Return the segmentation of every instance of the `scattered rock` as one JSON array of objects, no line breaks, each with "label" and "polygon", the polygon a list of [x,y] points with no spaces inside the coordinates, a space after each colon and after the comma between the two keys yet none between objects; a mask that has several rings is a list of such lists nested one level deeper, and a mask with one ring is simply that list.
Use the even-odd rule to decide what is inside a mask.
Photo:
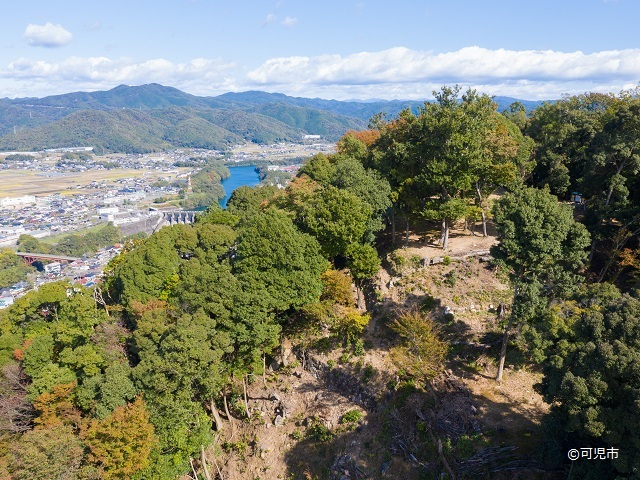
[{"label": "scattered rock", "polygon": [[284,423],[284,419],[282,415],[276,415],[273,422],[274,426],[282,426]]},{"label": "scattered rock", "polygon": [[444,257],[433,257],[431,260],[431,265],[434,265],[439,264],[444,262]]},{"label": "scattered rock", "polygon": [[260,458],[264,459],[265,455],[268,451],[268,449],[266,445],[264,444],[257,444],[256,447],[257,452]]}]

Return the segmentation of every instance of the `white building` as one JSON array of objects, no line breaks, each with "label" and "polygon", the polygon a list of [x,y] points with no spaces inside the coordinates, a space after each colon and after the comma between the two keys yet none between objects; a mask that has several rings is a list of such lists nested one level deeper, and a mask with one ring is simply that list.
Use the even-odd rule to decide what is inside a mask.
[{"label": "white building", "polygon": [[102,208],[98,208],[97,211],[98,215],[103,215],[114,214],[119,212],[119,207],[104,207]]},{"label": "white building", "polygon": [[32,195],[25,195],[27,196],[15,197],[9,197],[0,199],[0,208],[11,208],[35,204],[36,202],[36,197]]},{"label": "white building", "polygon": [[58,262],[51,262],[53,263],[46,264],[44,267],[46,273],[60,273],[61,269],[61,264]]}]

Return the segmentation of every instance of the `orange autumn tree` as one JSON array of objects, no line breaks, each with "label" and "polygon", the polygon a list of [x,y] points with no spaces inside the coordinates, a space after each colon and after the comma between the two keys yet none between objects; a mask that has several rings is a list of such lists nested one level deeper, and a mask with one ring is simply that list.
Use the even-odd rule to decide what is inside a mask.
[{"label": "orange autumn tree", "polygon": [[77,385],[77,381],[68,383],[55,385],[50,392],[43,393],[34,400],[33,405],[39,415],[33,420],[37,428],[50,428],[59,426],[65,424],[77,424],[80,418],[80,414],[74,407],[71,401],[70,396]]},{"label": "orange autumn tree", "polygon": [[340,153],[346,153],[343,151],[348,150],[349,145],[348,137],[352,137],[352,138],[361,142],[368,148],[372,146],[376,140],[380,137],[380,131],[375,129],[369,129],[360,131],[350,130],[346,132],[343,136],[337,143],[337,151]]},{"label": "orange autumn tree", "polygon": [[134,402],[122,407],[117,407],[112,414],[102,420],[94,420],[81,432],[81,436],[90,451],[89,460],[104,470],[104,479],[124,479],[147,467],[150,462],[149,457],[157,442],[145,403],[139,396]]}]

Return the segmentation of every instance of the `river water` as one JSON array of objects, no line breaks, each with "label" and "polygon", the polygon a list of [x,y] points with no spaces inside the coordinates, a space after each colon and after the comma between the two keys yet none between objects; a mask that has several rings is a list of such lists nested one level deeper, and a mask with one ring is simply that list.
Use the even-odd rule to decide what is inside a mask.
[{"label": "river water", "polygon": [[259,184],[259,175],[255,170],[255,166],[245,165],[239,166],[228,167],[231,175],[226,179],[222,180],[221,184],[224,188],[226,194],[224,198],[218,201],[222,208],[226,208],[226,205],[234,190],[242,186],[255,186]]}]

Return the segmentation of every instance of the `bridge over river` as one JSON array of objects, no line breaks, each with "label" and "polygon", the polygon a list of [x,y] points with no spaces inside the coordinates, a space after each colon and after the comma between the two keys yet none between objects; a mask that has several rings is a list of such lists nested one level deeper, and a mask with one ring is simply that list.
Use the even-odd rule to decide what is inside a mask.
[{"label": "bridge over river", "polygon": [[22,257],[27,264],[32,264],[36,261],[45,260],[49,261],[68,262],[72,262],[81,259],[77,257],[72,257],[60,255],[50,254],[46,254],[27,252],[19,252],[19,251],[15,254]]}]

